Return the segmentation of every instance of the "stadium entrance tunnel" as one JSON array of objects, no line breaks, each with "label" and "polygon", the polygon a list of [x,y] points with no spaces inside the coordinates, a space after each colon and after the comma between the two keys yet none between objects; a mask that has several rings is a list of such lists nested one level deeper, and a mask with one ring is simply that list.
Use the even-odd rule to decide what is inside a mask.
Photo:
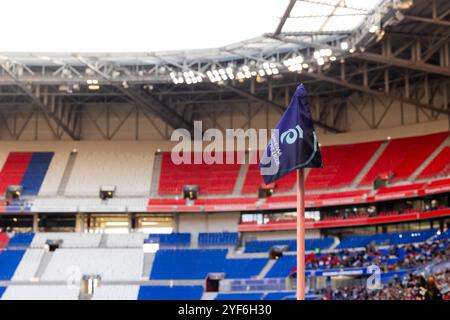
[{"label": "stadium entrance tunnel", "polygon": [[277,260],[283,256],[283,252],[289,251],[288,250],[288,246],[286,245],[281,245],[279,246],[274,246],[270,248],[269,253],[269,259],[273,260]]},{"label": "stadium entrance tunnel", "polygon": [[207,276],[206,280],[206,284],[205,289],[206,287],[206,292],[219,292],[220,286],[220,281],[224,279],[225,278],[225,274],[223,273],[209,273]]}]

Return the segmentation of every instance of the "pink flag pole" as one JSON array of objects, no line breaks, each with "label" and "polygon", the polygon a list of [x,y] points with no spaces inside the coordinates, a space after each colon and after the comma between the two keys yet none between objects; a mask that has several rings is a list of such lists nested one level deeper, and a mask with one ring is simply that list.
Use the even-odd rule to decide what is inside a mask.
[{"label": "pink flag pole", "polygon": [[298,169],[297,172],[297,300],[305,300],[305,229],[304,206],[304,169]]}]

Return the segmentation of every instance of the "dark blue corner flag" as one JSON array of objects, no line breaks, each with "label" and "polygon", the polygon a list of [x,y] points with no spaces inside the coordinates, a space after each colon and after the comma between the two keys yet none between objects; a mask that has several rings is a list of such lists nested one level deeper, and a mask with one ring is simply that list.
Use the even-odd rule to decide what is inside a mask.
[{"label": "dark blue corner flag", "polygon": [[266,184],[272,183],[282,177],[297,169],[304,168],[322,168],[322,160],[318,140],[313,126],[313,122],[308,100],[307,93],[303,84],[300,84],[297,88],[287,109],[275,129],[268,144],[267,148],[262,157],[260,163],[260,172]]}]

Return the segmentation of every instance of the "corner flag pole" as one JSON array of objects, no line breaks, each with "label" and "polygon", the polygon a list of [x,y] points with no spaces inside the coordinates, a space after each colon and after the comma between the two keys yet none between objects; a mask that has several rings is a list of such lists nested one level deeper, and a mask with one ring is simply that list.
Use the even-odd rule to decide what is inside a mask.
[{"label": "corner flag pole", "polygon": [[304,205],[304,169],[298,169],[297,172],[297,300],[305,300],[305,228]]}]

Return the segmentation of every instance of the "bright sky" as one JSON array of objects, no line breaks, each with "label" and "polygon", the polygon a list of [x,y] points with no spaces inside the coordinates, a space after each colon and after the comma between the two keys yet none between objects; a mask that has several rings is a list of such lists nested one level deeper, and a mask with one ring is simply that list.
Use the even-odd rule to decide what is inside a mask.
[{"label": "bright sky", "polygon": [[266,32],[274,32],[289,0],[107,0],[1,0],[0,7],[1,12],[0,25],[1,34],[0,43],[0,52],[140,52],[210,48],[217,47],[259,36]]}]

